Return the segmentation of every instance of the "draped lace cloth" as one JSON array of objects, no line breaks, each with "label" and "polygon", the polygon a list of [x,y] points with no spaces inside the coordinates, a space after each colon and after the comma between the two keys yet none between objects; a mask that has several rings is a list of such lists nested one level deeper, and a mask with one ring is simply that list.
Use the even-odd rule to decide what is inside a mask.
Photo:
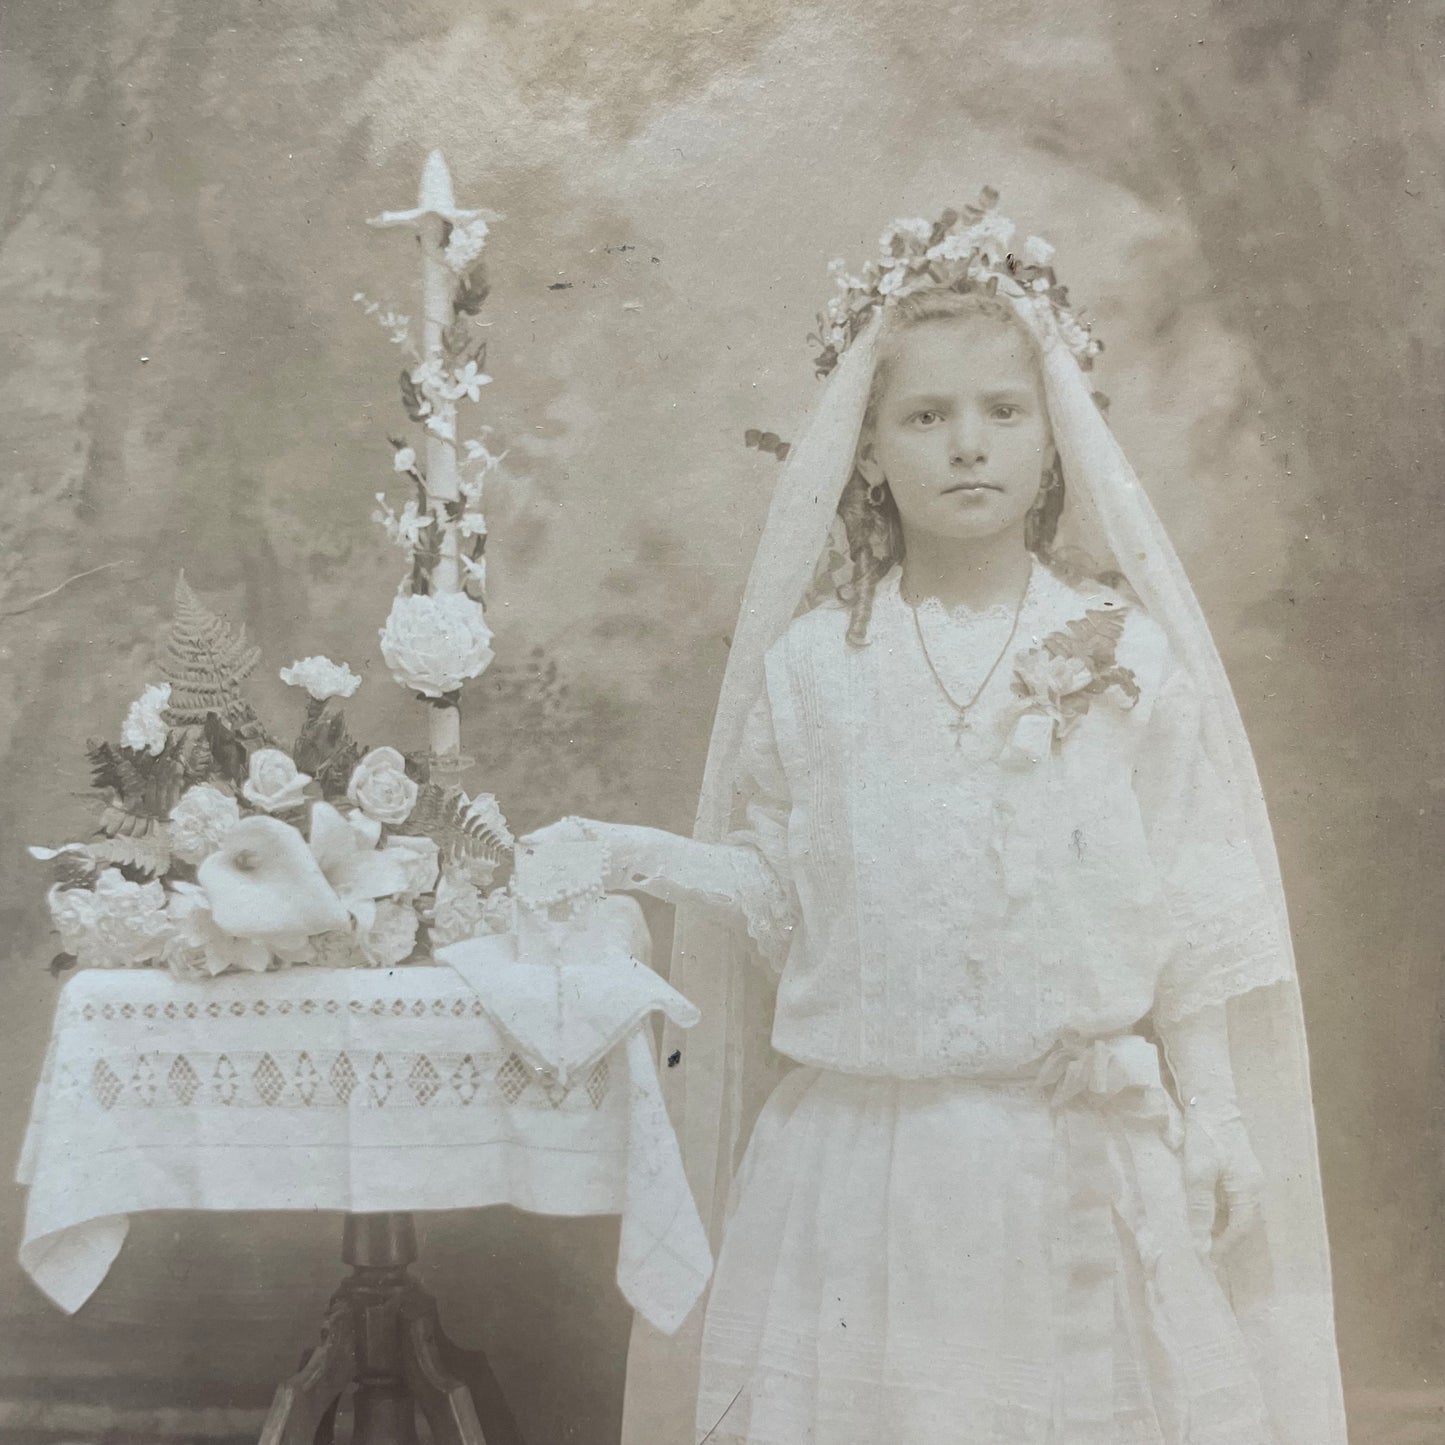
[{"label": "draped lace cloth", "polygon": [[[715,723],[695,834],[703,840],[752,839],[719,887],[750,920],[745,940],[707,905],[680,907],[671,979],[703,1012],[667,1085],[691,1183],[717,1242],[730,1211],[747,1203],[733,1182],[740,1152],[764,1101],[795,1058],[868,1077],[955,1082],[973,1075],[1010,1076],[1030,1054],[1037,1069],[1076,1067],[1078,1057],[1053,1058],[1049,1040],[1100,1041],[1153,1009],[1156,1018],[1227,1003],[1234,1071],[1246,1125],[1265,1169],[1265,1226],[1232,1256],[1223,1280],[1276,1436],[1284,1445],[1343,1445],[1345,1434],[1302,1016],[1277,861],[1257,775],[1229,685],[1193,592],[1154,512],[1046,316],[1018,302],[1040,346],[1049,412],[1069,488],[1063,540],[1118,571],[1140,606],[1130,643],[1144,674],[1156,663],[1149,706],[1136,718],[1099,718],[1092,741],[1082,728],[1047,765],[998,773],[988,802],[963,790],[953,800],[977,826],[943,830],[943,847],[984,849],[1009,901],[1039,900],[1032,910],[982,904],[965,934],[980,993],[955,987],[938,1008],[922,978],[906,1000],[889,1000],[890,979],[929,970],[933,909],[950,906],[935,885],[917,907],[893,906],[912,943],[894,943],[862,900],[854,928],[838,930],[839,906],[859,901],[827,892],[847,870],[838,857],[862,815],[855,808],[820,824],[788,796],[786,816],[769,816],[768,723],[779,766],[819,720],[803,689],[781,711],[776,704],[806,671],[779,662],[795,638],[834,624],[812,613],[795,627],[855,452],[879,341],[877,319],[847,352],[781,477],[741,609]],[[705,1344],[701,1309],[668,1341],[639,1322],[630,1353],[624,1444],[672,1445],[701,1437],[697,1384]],[[1109,767],[1093,768],[1152,712],[1164,718],[1143,750],[1161,757],[1160,776],[1181,779],[1210,820],[1168,808],[1127,838]],[[1109,866],[1093,869],[1098,890],[1038,889],[1066,860],[1048,800],[1072,785],[1098,805],[1080,851],[1071,827],[1063,846]],[[1040,990],[1008,1015],[1004,946],[1027,975],[1065,939],[1079,958],[1051,998]],[[926,861],[886,833],[894,811],[881,802],[865,823],[871,859],[884,859],[887,883],[851,882],[877,899]],[[1163,911],[1127,878],[1172,881],[1166,858],[1197,843],[1206,850],[1172,880],[1218,876],[1214,900],[1166,887]],[[800,1084],[796,1074],[765,1111],[749,1169],[758,1173]],[[946,761],[930,749],[903,785],[912,805],[948,786]],[[802,833],[821,857],[811,880],[778,866]],[[1137,927],[1152,906],[1170,942],[1150,960]],[[850,932],[894,951],[890,968],[869,982],[869,952]],[[844,682],[831,715],[844,730],[859,700]],[[1186,1309],[1175,1360],[1184,1358],[1203,1315]],[[1188,1443],[1223,1438],[1183,1421],[1167,1426]],[[924,721],[929,693],[912,686],[898,697]],[[1036,1439],[1018,1419],[994,1438]],[[713,1293],[734,1276],[725,1245]],[[1093,925],[1108,928],[1091,950],[1078,947]],[[1116,1417],[1100,1441],[1130,1439]],[[1158,1256],[1136,1240],[1135,1260]],[[876,666],[897,660],[874,647]],[[1201,1288],[1192,1278],[1175,1299]]]}]

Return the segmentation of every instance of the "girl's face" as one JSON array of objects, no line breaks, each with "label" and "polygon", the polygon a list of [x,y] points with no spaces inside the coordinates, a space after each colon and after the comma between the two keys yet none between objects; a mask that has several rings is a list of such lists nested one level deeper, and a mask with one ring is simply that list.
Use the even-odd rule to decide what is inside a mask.
[{"label": "girl's face", "polygon": [[914,531],[962,541],[990,538],[1021,526],[1038,494],[1046,464],[1051,460],[1052,438],[1031,341],[1014,327],[990,318],[968,317],[919,323],[901,334],[894,346],[858,464],[870,486],[886,480],[899,511],[905,536]]}]

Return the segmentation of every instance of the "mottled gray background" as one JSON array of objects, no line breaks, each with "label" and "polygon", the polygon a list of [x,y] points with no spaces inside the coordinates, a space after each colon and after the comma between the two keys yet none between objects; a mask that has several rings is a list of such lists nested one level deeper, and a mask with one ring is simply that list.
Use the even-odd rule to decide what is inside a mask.
[{"label": "mottled gray background", "polygon": [[[274,668],[319,650],[367,671],[359,710],[368,735],[420,743],[425,723],[373,656],[398,565],[369,520],[372,492],[388,483],[396,352],[350,300],[357,289],[414,312],[412,246],[362,218],[409,201],[426,148],[444,146],[463,196],[507,214],[494,236],[490,415],[513,450],[492,504],[498,668],[469,701],[468,744],[518,824],[576,810],[686,826],[726,641],[774,467],[740,445],[751,424],[794,434],[815,391],[805,342],[833,254],[861,257],[892,216],[933,213],[996,183],[1009,214],[1058,243],[1060,269],[1100,324],[1115,425],[1169,522],[1216,627],[1261,759],[1294,910],[1311,1034],[1346,1374],[1359,1443],[1440,1439],[1445,1215],[1441,1191],[1441,394],[1440,5],[1302,0],[1191,0],[1192,5],[788,0],[637,0],[629,5],[489,0],[8,0],[1,23],[0,651],[0,927],[3,931],[0,1157],[15,1159],[55,996],[40,878],[23,845],[64,840],[85,823],[83,737],[113,732],[148,671],[177,566],[266,645],[261,705],[291,707]],[[75,1319],[60,1316],[14,1266],[24,1198],[0,1189],[0,1426],[12,1402],[259,1409],[301,1351],[338,1269],[335,1217],[173,1215],[140,1219],[111,1278]],[[454,1325],[489,1346],[533,1442],[615,1438],[628,1316],[611,1283],[616,1224],[490,1212],[425,1220],[426,1272]],[[555,660],[567,693],[539,704],[523,670],[535,646]],[[247,1428],[244,1414],[173,1416],[188,1430]],[[122,564],[27,607],[64,577],[113,560]]]}]

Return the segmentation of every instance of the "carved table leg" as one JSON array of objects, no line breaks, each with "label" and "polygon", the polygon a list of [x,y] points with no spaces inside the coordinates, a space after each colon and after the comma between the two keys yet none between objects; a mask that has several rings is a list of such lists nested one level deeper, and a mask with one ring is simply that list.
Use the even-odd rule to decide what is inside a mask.
[{"label": "carved table leg", "polygon": [[524,1445],[523,1436],[512,1414],[487,1357],[483,1352],[465,1349],[455,1344],[438,1325],[436,1329],[436,1341],[443,1366],[448,1373],[461,1381],[468,1389],[478,1416],[484,1423],[487,1445]]},{"label": "carved table leg", "polygon": [[351,1310],[348,1304],[334,1300],[323,1323],[322,1340],[311,1352],[301,1369],[278,1387],[260,1437],[260,1445],[312,1445],[319,1440],[329,1440],[339,1398],[354,1379],[356,1364],[356,1341]]},{"label": "carved table leg", "polygon": [[416,1445],[415,1405],[406,1376],[403,1337],[403,1301],[408,1282],[403,1269],[362,1268],[343,1287],[354,1311],[358,1340],[355,1383],[353,1445]]},{"label": "carved table leg", "polygon": [[467,1387],[448,1372],[438,1351],[434,1304],[428,1299],[414,1297],[409,1308],[402,1345],[406,1380],[428,1423],[435,1445],[501,1445],[489,1435],[484,1436],[475,1404]]},{"label": "carved table leg", "polygon": [[330,1445],[336,1411],[342,1395],[351,1388],[354,1407],[353,1445],[417,1445],[415,1409],[421,1407],[435,1445],[524,1445],[485,1354],[459,1349],[441,1332],[435,1301],[407,1273],[416,1256],[413,1218],[405,1213],[346,1217],[343,1258],[354,1269],[332,1298],[323,1327],[323,1339],[296,1374],[278,1389],[261,1437],[261,1445]]}]

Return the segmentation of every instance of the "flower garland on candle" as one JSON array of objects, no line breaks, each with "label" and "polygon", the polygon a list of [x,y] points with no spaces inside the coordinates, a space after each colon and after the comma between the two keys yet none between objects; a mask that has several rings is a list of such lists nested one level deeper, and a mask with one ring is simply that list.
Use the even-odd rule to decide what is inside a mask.
[{"label": "flower garland on candle", "polygon": [[[485,621],[487,528],[483,508],[485,485],[507,454],[490,450],[491,426],[474,427],[477,434],[457,441],[458,407],[462,402],[477,403],[492,378],[485,370],[487,343],[472,334],[473,322],[489,291],[480,254],[486,237],[485,222],[470,222],[465,246],[456,245],[461,226],[451,226],[445,254],[458,267],[451,300],[451,321],[442,329],[438,348],[424,356],[413,341],[409,319],[358,292],[356,298],[408,354],[411,364],[400,372],[401,399],[407,417],[448,448],[456,464],[459,496],[439,499],[429,488],[427,474],[416,447],[403,436],[391,436],[393,472],[410,480],[414,492],[397,512],[383,491],[377,491],[374,518],[408,557],[407,574],[381,634],[382,653],[396,681],[431,703],[454,703],[464,683],[482,675],[493,660],[492,635]],[[437,587],[437,569],[447,554],[457,558],[461,586],[455,593]]]}]

